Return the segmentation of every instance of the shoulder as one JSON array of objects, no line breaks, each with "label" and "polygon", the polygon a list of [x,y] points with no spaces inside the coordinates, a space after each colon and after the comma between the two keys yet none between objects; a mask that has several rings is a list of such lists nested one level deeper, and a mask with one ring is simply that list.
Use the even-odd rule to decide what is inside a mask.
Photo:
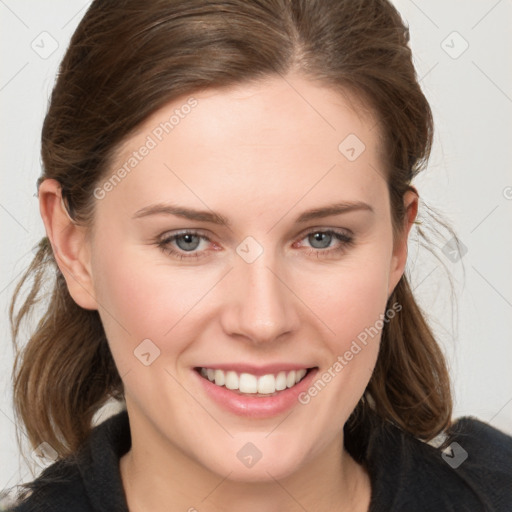
[{"label": "shoulder", "polygon": [[85,491],[77,464],[68,459],[64,461],[59,461],[44,470],[39,477],[27,486],[27,492],[20,498],[21,500],[10,512],[87,512],[91,510],[90,504],[87,495]]},{"label": "shoulder", "polygon": [[28,484],[28,494],[20,496],[18,504],[8,512],[81,512],[127,510],[119,469],[119,459],[129,448],[131,443],[128,418],[125,410],[108,419],[93,429],[87,441],[76,455],[58,461],[44,470],[38,478]]},{"label": "shoulder", "polygon": [[486,423],[473,417],[467,416],[458,420],[450,430],[450,434],[443,444],[442,457],[443,461],[448,464],[464,487],[471,490],[477,501],[486,507],[482,510],[497,511],[512,511],[512,437]]},{"label": "shoulder", "polygon": [[383,426],[370,440],[370,469],[374,494],[372,511],[391,510],[395,511],[478,512],[512,512],[512,437],[473,417],[463,417],[454,422],[447,432],[444,441],[438,447],[422,441],[390,424]]}]

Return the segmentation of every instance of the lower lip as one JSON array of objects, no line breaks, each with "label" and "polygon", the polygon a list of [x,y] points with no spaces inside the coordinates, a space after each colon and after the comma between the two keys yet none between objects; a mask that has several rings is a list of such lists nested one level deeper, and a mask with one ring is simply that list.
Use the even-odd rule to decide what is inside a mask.
[{"label": "lower lip", "polygon": [[208,396],[215,402],[229,411],[237,415],[254,418],[267,418],[276,416],[292,408],[293,406],[298,404],[298,396],[309,388],[319,368],[314,368],[308,372],[304,378],[297,384],[290,388],[278,392],[273,396],[265,397],[261,397],[239,394],[226,388],[225,386],[218,386],[200,375],[196,370],[191,370],[199,381]]}]

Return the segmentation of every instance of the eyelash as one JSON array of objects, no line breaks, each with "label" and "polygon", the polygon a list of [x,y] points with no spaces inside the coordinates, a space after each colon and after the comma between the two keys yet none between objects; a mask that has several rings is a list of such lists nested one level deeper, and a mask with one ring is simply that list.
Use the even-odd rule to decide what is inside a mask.
[{"label": "eyelash", "polygon": [[[330,229],[326,230],[314,230],[307,233],[299,240],[302,240],[311,235],[321,233],[331,235],[342,244],[334,248],[324,249],[317,249],[313,248],[306,251],[309,255],[315,255],[318,257],[323,257],[323,255],[331,255],[342,252],[354,245],[354,238],[348,234],[334,230]],[[190,258],[200,258],[204,257],[204,252],[192,252],[188,253],[173,249],[170,244],[177,239],[186,235],[190,235],[197,236],[203,240],[209,241],[209,238],[197,231],[192,230],[185,231],[168,236],[157,241],[156,245],[165,253],[182,260]]]}]

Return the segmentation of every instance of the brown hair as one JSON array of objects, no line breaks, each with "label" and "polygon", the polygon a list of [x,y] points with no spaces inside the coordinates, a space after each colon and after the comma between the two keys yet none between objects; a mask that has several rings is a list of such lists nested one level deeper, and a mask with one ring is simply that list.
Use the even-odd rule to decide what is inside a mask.
[{"label": "brown hair", "polygon": [[[428,161],[433,137],[432,111],[418,83],[409,46],[409,32],[395,8],[387,0],[173,0],[94,0],[76,30],[62,62],[42,130],[43,179],[54,178],[61,184],[63,197],[74,221],[91,226],[94,210],[93,188],[106,176],[119,147],[147,117],[173,99],[208,88],[219,88],[293,72],[342,92],[351,92],[375,113],[381,131],[395,236],[404,226],[403,198],[412,180]],[[91,430],[93,416],[110,397],[121,398],[124,391],[97,311],[84,310],[72,300],[47,237],[40,241],[36,255],[14,292],[10,310],[13,337],[17,352],[13,376],[15,412],[24,424],[32,446],[47,442],[63,457],[76,451]],[[387,303],[402,305],[401,312],[384,325],[379,358],[367,389],[348,422],[366,423],[369,409],[420,439],[429,440],[451,424],[452,402],[449,377],[444,357],[410,288],[405,272]],[[25,347],[18,343],[22,321],[42,297],[42,286],[51,276],[53,287],[47,307]],[[27,297],[17,312],[15,307],[21,291],[32,278]],[[418,232],[431,250],[432,243],[420,227]]]}]

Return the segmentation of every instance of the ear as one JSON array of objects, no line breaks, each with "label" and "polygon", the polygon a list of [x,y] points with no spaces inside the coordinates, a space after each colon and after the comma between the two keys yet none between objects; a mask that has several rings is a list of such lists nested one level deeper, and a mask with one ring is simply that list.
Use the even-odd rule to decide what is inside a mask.
[{"label": "ear", "polygon": [[394,244],[390,270],[388,294],[388,299],[398,283],[404,272],[407,260],[408,252],[408,238],[412,227],[416,218],[418,210],[419,195],[417,191],[414,187],[410,186],[404,195],[404,205],[406,209],[406,213],[402,230]]},{"label": "ear", "polygon": [[53,179],[45,179],[39,186],[38,192],[40,213],[44,223],[47,236],[51,244],[56,262],[66,281],[69,292],[75,302],[85,309],[97,310],[90,265],[90,252],[85,227],[77,225],[70,217],[64,205],[60,183]]}]

